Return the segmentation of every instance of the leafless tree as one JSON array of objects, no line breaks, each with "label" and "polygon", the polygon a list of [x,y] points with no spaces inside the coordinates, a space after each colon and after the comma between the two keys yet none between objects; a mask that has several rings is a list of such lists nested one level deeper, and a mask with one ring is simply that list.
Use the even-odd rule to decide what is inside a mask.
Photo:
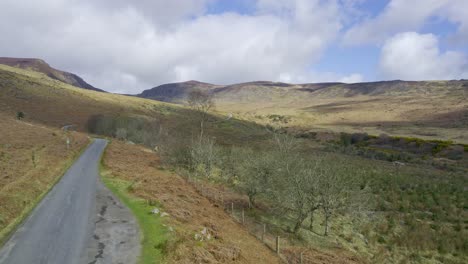
[{"label": "leafless tree", "polygon": [[323,211],[324,219],[324,235],[328,236],[332,217],[333,218],[337,213],[356,209],[364,206],[367,188],[362,187],[361,178],[361,171],[350,164],[348,164],[344,161],[338,159],[339,164],[330,161],[323,162],[319,168],[318,179],[318,184],[320,199],[320,206]]},{"label": "leafless tree", "polygon": [[251,151],[244,151],[243,155],[244,155],[243,161],[238,166],[238,174],[239,180],[238,187],[242,192],[246,193],[249,199],[249,206],[255,206],[257,197],[265,194],[269,191],[275,170],[275,157],[269,152],[258,153]]},{"label": "leafless tree", "polygon": [[218,158],[217,151],[215,144],[213,140],[208,138],[201,138],[201,139],[193,142],[190,149],[191,163],[191,169],[195,176],[209,179],[213,178],[215,169],[216,162]]},{"label": "leafless tree", "polygon": [[276,171],[273,184],[270,193],[276,204],[294,216],[294,225],[292,229],[292,233],[298,233],[309,213],[310,207],[311,195],[316,193],[313,191],[314,183],[313,171],[308,164],[297,151],[298,147],[298,140],[287,134],[275,134],[274,139],[277,146]]},{"label": "leafless tree", "polygon": [[309,161],[310,167],[308,170],[307,179],[307,200],[306,200],[309,211],[310,219],[309,230],[313,232],[313,227],[315,212],[319,209],[321,205],[319,185],[320,173],[319,167],[321,166],[321,160],[320,159],[313,161]]},{"label": "leafless tree", "polygon": [[208,114],[211,109],[214,108],[214,103],[212,95],[210,93],[200,90],[194,90],[189,93],[187,101],[189,106],[200,114],[200,139],[203,137],[204,133],[204,125],[208,117]]}]

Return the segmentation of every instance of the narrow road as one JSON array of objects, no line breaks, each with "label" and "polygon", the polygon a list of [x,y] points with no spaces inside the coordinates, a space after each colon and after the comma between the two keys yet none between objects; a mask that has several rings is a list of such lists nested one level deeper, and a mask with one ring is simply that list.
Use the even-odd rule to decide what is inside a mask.
[{"label": "narrow road", "polygon": [[89,239],[93,234],[95,225],[96,187],[100,157],[107,143],[104,139],[96,139],[66,173],[62,178],[39,204],[25,222],[8,241],[0,252],[0,264],[27,264],[31,263],[44,264],[67,264],[84,263],[87,259],[87,246]]}]

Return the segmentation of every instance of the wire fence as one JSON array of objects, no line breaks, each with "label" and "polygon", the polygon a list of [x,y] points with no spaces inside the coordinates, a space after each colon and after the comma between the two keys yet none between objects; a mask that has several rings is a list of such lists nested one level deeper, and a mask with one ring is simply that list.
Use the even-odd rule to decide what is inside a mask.
[{"label": "wire fence", "polygon": [[312,257],[311,250],[303,247],[298,247],[291,244],[290,240],[286,237],[281,237],[281,233],[276,231],[272,226],[267,223],[259,221],[248,215],[250,205],[249,205],[248,201],[236,199],[230,199],[222,192],[210,187],[201,182],[189,180],[189,181],[201,195],[208,199],[213,203],[220,207],[238,223],[244,227],[250,234],[254,236],[271,250],[279,256],[284,263],[293,264],[307,264],[322,263]]}]

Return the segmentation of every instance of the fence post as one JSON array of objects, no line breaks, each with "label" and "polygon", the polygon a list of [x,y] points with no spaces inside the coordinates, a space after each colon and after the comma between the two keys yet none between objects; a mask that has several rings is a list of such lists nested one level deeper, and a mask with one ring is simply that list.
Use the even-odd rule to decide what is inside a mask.
[{"label": "fence post", "polygon": [[266,224],[263,224],[263,229],[262,238],[262,242],[266,241],[265,240],[266,226]]},{"label": "fence post", "polygon": [[245,219],[244,208],[242,208],[242,224],[245,224]]},{"label": "fence post", "polygon": [[276,252],[279,256],[280,252],[280,238],[278,235],[276,238]]},{"label": "fence post", "polygon": [[231,213],[234,217],[234,204],[232,201],[231,206]]},{"label": "fence post", "polygon": [[303,252],[301,252],[300,255],[300,264],[303,264]]}]

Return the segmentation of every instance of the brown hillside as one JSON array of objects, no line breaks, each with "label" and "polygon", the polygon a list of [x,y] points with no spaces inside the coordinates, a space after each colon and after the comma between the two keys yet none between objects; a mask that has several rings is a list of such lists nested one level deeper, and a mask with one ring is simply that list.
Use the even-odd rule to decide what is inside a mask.
[{"label": "brown hillside", "polygon": [[220,86],[216,85],[195,81],[187,81],[189,82],[174,83],[161,85],[148,90],[143,91],[141,94],[137,95],[139,97],[161,101],[168,102],[173,102],[182,103],[186,98],[190,91],[197,89],[205,91],[210,91]]},{"label": "brown hillside", "polygon": [[[279,258],[269,249],[226,214],[220,206],[212,203],[206,198],[199,194],[194,188],[178,175],[160,169],[159,161],[155,160],[154,153],[139,146],[130,145],[117,141],[113,141],[108,148],[104,157],[104,164],[113,177],[135,183],[132,193],[138,197],[147,200],[156,200],[162,203],[166,212],[171,216],[168,221],[171,227],[173,227],[179,239],[176,243],[171,244],[168,256],[168,263],[258,263],[281,263]],[[196,241],[193,236],[199,232],[205,228],[214,238],[201,242]]]},{"label": "brown hillside", "polygon": [[43,73],[49,77],[56,80],[72,85],[77,87],[96,91],[105,92],[105,91],[94,87],[86,82],[80,77],[72,73],[61,71],[53,68],[43,60],[39,59],[29,58],[14,58],[0,57],[0,64],[2,64],[23,69],[31,70]]}]

